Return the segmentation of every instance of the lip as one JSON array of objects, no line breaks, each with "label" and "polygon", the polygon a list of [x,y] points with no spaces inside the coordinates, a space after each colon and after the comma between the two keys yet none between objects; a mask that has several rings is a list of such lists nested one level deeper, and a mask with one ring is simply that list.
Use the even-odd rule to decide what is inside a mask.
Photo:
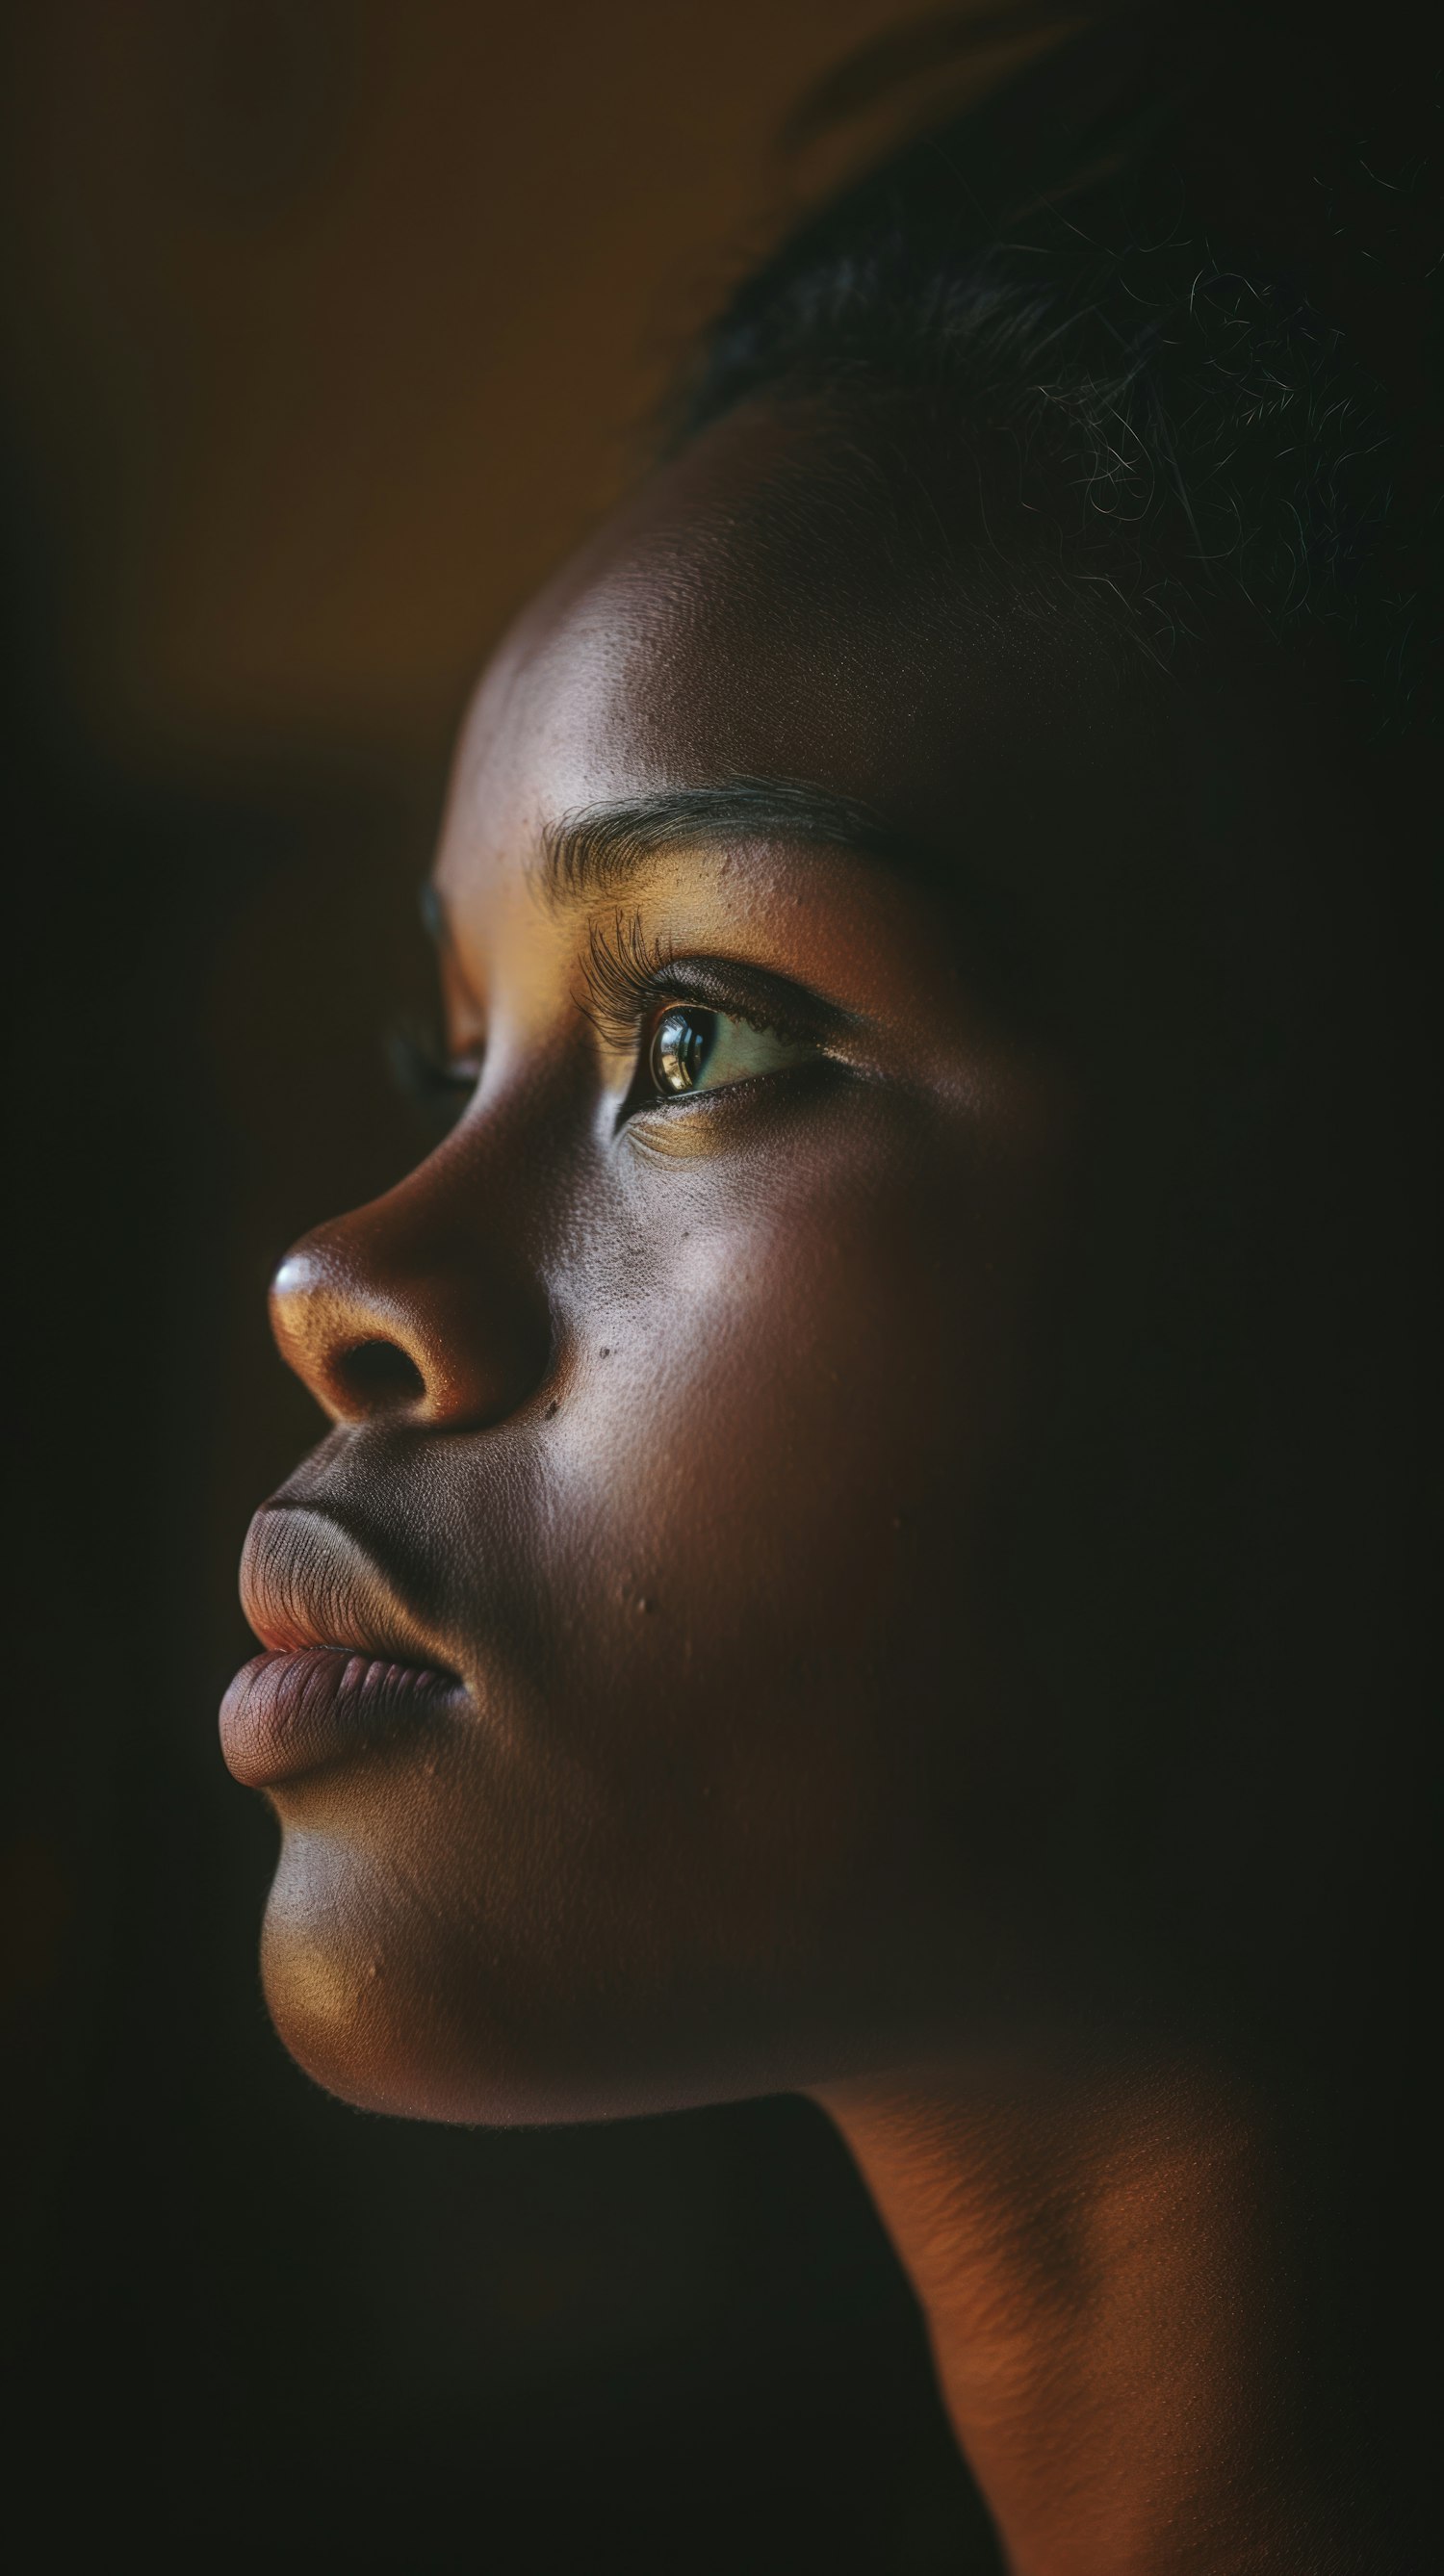
[{"label": "lip", "polygon": [[221,1746],[229,1770],[245,1786],[266,1787],[328,1767],[398,1729],[450,1714],[465,1695],[464,1686],[452,1675],[343,1648],[312,1647],[262,1653],[241,1668],[226,1692],[220,1712]]},{"label": "lip", "polygon": [[265,1650],[242,1667],[226,1692],[220,1714],[221,1751],[233,1775],[247,1786],[264,1787],[334,1765],[392,1733],[452,1715],[468,1696],[465,1686],[404,1602],[370,1543],[330,1510],[310,1503],[273,1502],[254,1515],[243,1552],[240,1589],[245,1616]]}]

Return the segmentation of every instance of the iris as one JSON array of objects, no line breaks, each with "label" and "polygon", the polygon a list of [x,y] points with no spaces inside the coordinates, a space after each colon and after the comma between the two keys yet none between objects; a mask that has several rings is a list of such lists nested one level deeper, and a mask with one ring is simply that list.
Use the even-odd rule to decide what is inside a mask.
[{"label": "iris", "polygon": [[719,1014],[695,1008],[673,1008],[658,1025],[651,1047],[651,1071],[659,1093],[681,1093],[697,1088],[717,1042]]}]

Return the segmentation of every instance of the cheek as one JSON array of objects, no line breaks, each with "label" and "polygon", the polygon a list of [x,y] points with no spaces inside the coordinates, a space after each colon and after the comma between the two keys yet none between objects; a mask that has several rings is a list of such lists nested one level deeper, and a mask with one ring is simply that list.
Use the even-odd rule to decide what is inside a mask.
[{"label": "cheek", "polygon": [[[970,1908],[967,1844],[989,1821],[968,1811],[968,1758],[994,1733],[1000,1695],[971,1559],[1016,1413],[1029,1238],[1005,1174],[873,1156],[725,1194],[677,1174],[657,1175],[650,1217],[576,1321],[564,1395],[533,1474],[515,1479],[511,1635],[526,1641],[504,1688],[488,1687],[484,1723],[424,1750],[411,1742],[292,1793],[265,1949],[268,1999],[287,2043],[324,2083],[374,2106],[466,2119],[578,2117],[819,2078],[955,1975]],[[495,1462],[474,1453],[469,1462],[478,1532],[495,1512]]]},{"label": "cheek", "polygon": [[615,1283],[598,1333],[584,1340],[565,1470],[568,1513],[586,1518],[603,1546],[623,1535],[641,1588],[661,1612],[665,1589],[689,1626],[744,1613],[738,1647],[753,1618],[783,1604],[791,1633],[818,1646],[867,1622],[893,1600],[910,1564],[937,1545],[961,1575],[960,1549],[1027,1403],[1029,1317],[1038,1258],[1037,1193],[1001,1160],[989,1164],[964,1147],[945,1156],[884,1134],[855,1140],[867,1150],[817,1155],[819,1170],[757,1168],[725,1195],[662,1189],[631,1276]]}]

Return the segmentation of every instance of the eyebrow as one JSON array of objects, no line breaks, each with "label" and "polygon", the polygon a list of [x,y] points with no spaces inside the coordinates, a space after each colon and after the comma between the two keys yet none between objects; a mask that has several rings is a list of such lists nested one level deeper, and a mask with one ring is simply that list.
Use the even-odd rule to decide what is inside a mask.
[{"label": "eyebrow", "polygon": [[554,910],[615,892],[653,856],[689,844],[717,842],[741,835],[841,846],[868,857],[902,862],[913,855],[904,838],[865,803],[800,780],[740,775],[711,785],[663,790],[581,806],[560,817],[543,831],[537,877],[544,901]]},{"label": "eyebrow", "polygon": [[[963,904],[973,930],[976,956],[1011,978],[1019,956],[1022,919],[1002,887],[981,881],[958,854],[941,851],[888,820],[867,802],[797,778],[741,774],[709,783],[578,805],[543,828],[529,872],[544,907],[559,914],[621,890],[655,855],[743,836],[849,850]],[[430,880],[420,890],[424,927],[443,952],[454,946],[445,900]]]}]

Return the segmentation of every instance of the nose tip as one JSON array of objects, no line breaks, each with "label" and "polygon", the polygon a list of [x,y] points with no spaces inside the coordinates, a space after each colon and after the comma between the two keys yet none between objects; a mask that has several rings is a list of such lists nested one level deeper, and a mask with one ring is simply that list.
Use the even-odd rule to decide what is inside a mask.
[{"label": "nose tip", "polygon": [[362,1293],[359,1282],[325,1239],[308,1239],[284,1258],[271,1285],[270,1306],[273,1333],[283,1357],[336,1422],[357,1422],[384,1416],[425,1417],[438,1391],[417,1356],[415,1322],[393,1311],[392,1297]]},{"label": "nose tip", "polygon": [[522,1400],[544,1371],[548,1336],[533,1301],[504,1286],[474,1258],[458,1252],[408,1272],[381,1258],[383,1229],[367,1222],[369,1210],[308,1236],[287,1255],[274,1276],[270,1299],[272,1327],[281,1354],[336,1424],[390,1420],[447,1429],[479,1428],[502,1418]]}]

